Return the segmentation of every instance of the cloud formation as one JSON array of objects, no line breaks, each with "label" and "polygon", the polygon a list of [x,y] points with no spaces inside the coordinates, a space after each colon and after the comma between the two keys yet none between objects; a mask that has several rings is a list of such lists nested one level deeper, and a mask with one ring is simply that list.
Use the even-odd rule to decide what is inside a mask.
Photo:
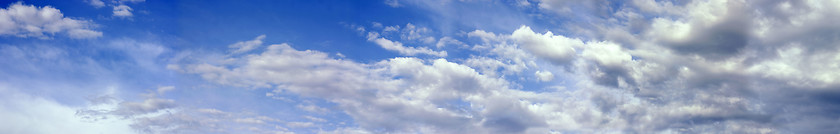
[{"label": "cloud formation", "polygon": [[[836,59],[836,43],[785,37],[776,30],[788,31],[796,27],[836,28],[821,21],[783,21],[777,18],[809,18],[795,15],[758,14],[767,10],[746,5],[765,3],[711,0],[676,4],[665,1],[637,1],[619,10],[602,10],[603,2],[577,3],[592,6],[588,13],[607,15],[611,20],[603,20],[605,24],[578,24],[609,34],[593,36],[589,30],[573,31],[575,37],[555,34],[551,32],[539,33],[524,25],[508,34],[499,34],[478,30],[469,32],[467,36],[481,40],[470,49],[488,52],[468,58],[460,63],[444,59],[393,58],[367,64],[330,58],[324,53],[311,50],[300,51],[285,45],[271,45],[266,52],[241,59],[244,64],[222,65],[189,65],[185,72],[198,74],[211,81],[238,86],[272,87],[284,91],[325,99],[333,103],[359,123],[362,131],[379,132],[457,133],[464,132],[509,133],[573,132],[592,133],[645,133],[660,132],[699,133],[703,132],[720,133],[731,132],[740,133],[832,132],[837,130],[819,124],[836,124],[837,115],[831,112],[836,102],[828,98],[836,97],[837,74],[830,70],[839,69],[831,64],[815,64]],[[559,76],[561,81],[575,82],[552,91],[532,92],[518,86],[514,81],[494,76],[501,74],[520,75],[521,70],[535,70],[539,81],[551,81],[550,77]],[[809,10],[812,20],[823,20],[837,12],[823,8],[835,1],[808,1],[798,5]],[[395,42],[382,38],[378,32],[368,34],[368,39],[409,55],[408,49],[397,49]],[[268,60],[264,59],[308,59],[292,66],[281,60]],[[559,67],[560,76],[534,69]],[[540,3],[541,8],[555,11],[557,3]],[[410,32],[401,39],[424,41]],[[400,31],[398,27],[383,27],[383,32]],[[792,8],[790,2],[778,3],[778,7]],[[283,76],[305,76],[289,80]],[[793,101],[794,96],[808,96],[804,98]],[[815,37],[829,39],[830,34]],[[292,70],[311,70],[304,73]]]},{"label": "cloud formation", "polygon": [[49,6],[39,7],[31,5],[25,5],[21,2],[11,4],[7,7],[0,10],[0,35],[23,37],[32,37],[44,39],[48,39],[58,33],[66,34],[68,37],[80,39],[85,38],[94,38],[102,36],[102,32],[93,30],[96,25],[93,22],[85,20],[79,20],[65,17],[59,10]]},{"label": "cloud formation", "polygon": [[132,12],[132,8],[128,6],[124,5],[113,6],[113,16],[122,17],[129,17],[133,16]]},{"label": "cloud formation", "polygon": [[254,49],[260,46],[264,42],[261,40],[264,40],[266,36],[264,35],[260,35],[253,40],[247,41],[243,41],[232,44],[228,46],[229,48],[234,49],[232,53],[236,54],[237,53],[241,53],[249,51]]},{"label": "cloud formation", "polygon": [[[152,86],[143,93],[119,96],[112,93],[89,98],[83,106],[71,106],[20,92],[19,85],[0,83],[0,118],[31,118],[21,123],[0,122],[0,133],[54,133],[75,128],[90,128],[95,130],[69,131],[85,133],[128,133],[129,129],[143,133],[290,133],[294,132],[327,133],[837,133],[840,115],[840,50],[838,42],[840,26],[834,24],[840,16],[840,0],[766,1],[724,0],[674,1],[637,0],[622,2],[603,0],[590,1],[542,0],[482,3],[482,1],[386,1],[391,7],[423,10],[442,17],[432,19],[452,21],[460,13],[444,14],[448,11],[465,11],[451,7],[474,7],[508,5],[499,10],[525,12],[513,16],[526,16],[547,23],[541,26],[530,23],[510,27],[457,23],[410,23],[389,26],[375,21],[370,27],[350,25],[367,45],[375,45],[399,55],[382,59],[349,60],[340,52],[319,51],[309,46],[298,46],[267,40],[265,35],[221,44],[226,50],[174,50],[154,43],[139,43],[132,39],[111,40],[90,55],[117,55],[105,60],[87,58],[65,59],[79,53],[49,46],[28,46],[0,45],[0,63],[9,64],[0,71],[1,79],[15,83],[23,78],[63,76],[59,73],[82,69],[82,74],[103,79],[126,75],[109,72],[124,66],[139,68],[139,73],[156,72],[180,81],[199,77],[199,82],[173,86]],[[47,38],[55,33],[75,34],[73,28],[91,28],[89,22],[65,18],[55,8],[29,6],[18,3],[0,11],[0,24],[15,26],[0,31],[13,36]],[[224,101],[237,101],[220,108],[189,105],[186,100],[163,95],[208,95],[212,88],[223,88]],[[240,105],[259,102],[254,100],[277,102],[257,109],[235,110]],[[78,23],[83,26],[64,28],[51,33],[52,23]],[[117,7],[144,0],[107,1],[117,14]],[[465,19],[492,13],[479,11],[470,15],[462,15]],[[49,125],[56,129],[38,129],[29,124]],[[119,11],[131,16],[131,8],[126,6]],[[43,85],[37,79],[21,85]],[[120,85],[134,86],[127,82],[111,82]],[[92,125],[78,122],[99,123]]]},{"label": "cloud formation", "polygon": [[[373,31],[367,32],[367,40],[374,43],[387,50],[394,51],[406,56],[415,56],[422,54],[440,57],[447,57],[447,51],[436,51],[424,46],[406,46],[401,41],[410,42],[411,44],[422,45],[433,45],[439,48],[449,44],[462,45],[463,43],[450,37],[443,37],[438,40],[430,34],[431,30],[425,27],[418,27],[410,23],[409,23],[402,29],[399,25],[383,27],[381,23],[374,23],[374,29],[381,28],[381,32]],[[400,41],[389,40],[385,37],[394,36],[399,37]],[[364,32],[365,27],[358,27]]]}]

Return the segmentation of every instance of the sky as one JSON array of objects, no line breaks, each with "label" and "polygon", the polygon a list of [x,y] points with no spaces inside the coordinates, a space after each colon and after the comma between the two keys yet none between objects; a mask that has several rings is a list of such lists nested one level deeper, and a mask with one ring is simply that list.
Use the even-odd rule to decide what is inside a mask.
[{"label": "sky", "polygon": [[0,133],[17,134],[67,133],[74,134],[108,133],[135,134],[275,134],[456,133],[666,133],[840,133],[840,24],[840,0],[587,0],[314,0],[298,1],[276,0],[220,1],[97,0],[32,1],[0,0]]}]

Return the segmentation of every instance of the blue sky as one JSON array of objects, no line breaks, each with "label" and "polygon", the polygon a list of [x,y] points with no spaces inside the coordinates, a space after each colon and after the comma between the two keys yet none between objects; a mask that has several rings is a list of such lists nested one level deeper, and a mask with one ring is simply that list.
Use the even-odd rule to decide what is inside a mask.
[{"label": "blue sky", "polygon": [[770,1],[710,0],[681,1],[655,0],[610,1],[528,0],[381,0],[359,1],[337,0],[288,1],[265,0],[248,1],[75,0],[67,1],[0,1],[0,119],[0,133],[400,133],[840,133],[840,100],[840,52],[837,41],[840,27],[832,23],[840,20],[840,0]]}]

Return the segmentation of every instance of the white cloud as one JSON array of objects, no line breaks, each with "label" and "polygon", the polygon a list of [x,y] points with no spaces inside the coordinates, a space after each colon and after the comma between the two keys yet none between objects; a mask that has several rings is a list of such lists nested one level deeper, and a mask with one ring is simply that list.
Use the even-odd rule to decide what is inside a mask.
[{"label": "white cloud", "polygon": [[233,121],[239,123],[254,124],[265,124],[265,121],[254,118],[238,118]]},{"label": "white cloud", "polygon": [[[466,44],[454,38],[446,36],[438,38],[435,37],[432,30],[426,27],[417,26],[408,22],[405,26],[396,25],[392,26],[384,26],[380,23],[374,22],[370,32],[367,33],[367,39],[372,42],[387,50],[399,52],[401,55],[408,56],[416,56],[420,54],[424,54],[439,57],[447,57],[447,51],[435,51],[425,46],[434,46],[439,49],[447,45],[456,45],[460,47],[466,47]],[[405,44],[416,45],[425,45],[423,46],[410,46]],[[382,31],[377,32],[379,29]]]},{"label": "white cloud", "polygon": [[304,118],[308,119],[315,122],[325,122],[328,121],[322,118],[320,118],[309,116],[304,116]]},{"label": "white cloud", "polygon": [[421,43],[425,44],[429,44],[433,43],[437,40],[436,39],[430,35],[431,30],[425,27],[419,27],[414,25],[410,23],[407,23],[405,27],[401,29],[401,31],[400,38],[405,41],[405,40],[410,41],[418,41]]},{"label": "white cloud", "polygon": [[828,52],[806,53],[802,45],[800,44],[791,44],[788,46],[782,47],[775,52],[778,57],[769,58],[752,66],[747,70],[752,74],[758,76],[781,80],[786,82],[791,85],[802,88],[825,88],[840,85],[840,72],[835,70],[840,69],[840,54],[835,53],[840,51],[840,49],[832,50]]},{"label": "white cloud", "polygon": [[428,48],[424,47],[408,47],[399,42],[389,40],[383,37],[381,37],[376,33],[372,32],[368,33],[368,41],[374,42],[375,43],[381,47],[387,50],[396,51],[403,55],[412,56],[414,56],[420,54],[425,54],[440,57],[446,57],[447,55],[446,51],[434,51]]},{"label": "white cloud", "polygon": [[156,89],[158,95],[162,95],[166,92],[174,90],[176,88],[173,86],[161,86],[163,87],[158,87],[157,90]]},{"label": "white cloud", "polygon": [[499,35],[481,30],[478,30],[467,33],[469,37],[481,38],[483,44],[473,46],[471,51],[486,52],[486,54],[481,56],[472,57],[466,60],[467,61],[463,64],[479,69],[484,75],[497,76],[496,72],[500,69],[503,74],[514,74],[519,73],[527,69],[537,66],[535,56],[518,47],[518,45],[514,42],[510,41],[510,35]]},{"label": "white cloud", "polygon": [[87,0],[88,3],[93,6],[97,8],[100,8],[105,6],[105,3],[101,0]]},{"label": "white cloud", "polygon": [[0,9],[0,35],[10,35],[20,37],[33,37],[46,39],[57,33],[64,33],[73,38],[93,38],[102,36],[102,32],[91,30],[96,25],[89,21],[66,18],[59,10],[49,6],[41,7],[36,7],[32,5],[25,5],[21,2],[10,4],[8,8]]},{"label": "white cloud", "polygon": [[132,122],[116,119],[105,119],[100,122],[87,122],[73,114],[76,112],[75,107],[64,105],[54,100],[33,96],[15,91],[15,89],[10,89],[4,85],[0,85],[0,89],[3,93],[0,99],[3,103],[0,103],[0,118],[7,120],[0,122],[0,133],[32,134],[47,133],[121,133],[130,134],[136,132],[128,125]]},{"label": "white cloud", "polygon": [[149,98],[141,102],[124,102],[119,104],[119,108],[114,111],[114,114],[119,115],[125,116],[140,115],[150,113],[158,112],[158,111],[174,107],[175,105],[174,100],[169,99]]},{"label": "white cloud", "polygon": [[535,75],[539,81],[544,82],[552,81],[554,79],[554,75],[551,72],[547,71],[537,71],[536,70]]},{"label": "white cloud", "polygon": [[531,28],[526,26],[523,26],[518,29],[512,33],[511,38],[519,44],[523,48],[536,55],[540,57],[559,64],[567,63],[571,62],[576,55],[575,47],[580,47],[584,44],[581,40],[572,38],[568,38],[564,36],[560,35],[555,35],[549,31],[542,35],[534,32]]},{"label": "white cloud", "polygon": [[[811,1],[785,6],[782,12],[792,12],[795,8],[810,9],[806,15],[761,16],[766,14],[751,14],[755,8],[744,4],[775,4],[712,0],[708,1],[692,1],[678,4],[653,1],[637,1],[634,6],[621,6],[614,10],[600,10],[600,1],[582,4],[581,8],[597,8],[583,13],[587,16],[599,12],[598,17],[587,17],[583,19],[607,18],[611,20],[587,20],[585,24],[569,23],[594,30],[568,31],[576,37],[534,32],[530,27],[523,26],[509,34],[498,34],[481,30],[470,31],[466,36],[479,38],[483,44],[474,45],[471,50],[480,53],[464,59],[423,59],[412,57],[393,58],[369,64],[330,58],[327,53],[310,50],[297,50],[286,44],[271,45],[262,53],[233,57],[231,62],[185,65],[182,71],[199,75],[208,80],[225,85],[270,88],[336,103],[335,110],[341,110],[355,120],[358,128],[337,128],[333,133],[550,133],[732,133],[836,132],[837,128],[813,126],[817,124],[838,124],[831,109],[837,109],[837,98],[838,75],[837,53],[840,49],[829,40],[834,39],[834,34],[821,35],[809,33],[833,33],[838,27],[824,23],[836,17],[836,8],[827,9],[821,5],[838,5],[830,2]],[[407,27],[385,26],[381,33],[370,32],[367,39],[387,49],[406,55],[435,53],[431,50],[404,46],[400,42],[389,40],[379,34],[402,32]],[[534,71],[539,81],[554,81],[555,74],[566,83],[557,83],[555,91],[535,92],[531,89],[519,89],[519,80],[508,80],[503,76]],[[540,4],[543,9],[574,11],[569,1],[554,1]],[[586,32],[598,33],[599,30],[622,36],[592,36]],[[288,122],[289,126],[310,127],[312,122]],[[422,40],[422,36],[407,35],[401,39]],[[753,29],[752,22],[767,22]],[[564,67],[565,71],[549,72],[556,67]],[[812,35],[808,38],[792,38],[801,36],[792,33]],[[754,36],[752,31],[764,31],[762,36]],[[301,110],[318,109],[300,105]],[[555,63],[543,66],[542,61]],[[654,7],[649,10],[637,7]],[[649,12],[654,14],[639,13],[635,11]],[[770,12],[763,9],[755,12]],[[611,23],[590,23],[602,21]]]},{"label": "white cloud", "polygon": [[301,109],[308,112],[318,113],[322,113],[321,114],[329,112],[329,110],[325,108],[320,107],[315,105],[297,105],[296,108]]},{"label": "white cloud", "polygon": [[[448,102],[461,97],[488,94],[495,89],[506,89],[506,81],[481,75],[468,67],[442,59],[434,60],[428,65],[418,58],[397,58],[368,65],[328,58],[325,53],[314,51],[298,51],[286,45],[271,45],[264,53],[246,56],[245,61],[231,63],[244,63],[236,65],[229,69],[212,65],[188,65],[186,72],[198,73],[206,79],[224,84],[243,86],[262,86],[272,84],[276,84],[279,89],[312,97],[322,98],[338,104],[338,106],[363,126],[370,127],[384,127],[390,131],[407,132],[420,130],[411,129],[412,124],[421,123],[423,128],[437,128],[442,132],[448,132],[453,131],[455,127],[466,127],[478,130],[481,126],[471,125],[452,125],[470,122],[477,124],[482,124],[476,120],[468,119],[466,113],[459,112],[458,107],[469,108],[462,106],[442,109],[438,106],[450,105]],[[300,105],[301,109],[317,112],[322,108]],[[365,90],[374,90],[380,97],[374,97]],[[394,108],[413,112],[387,112]],[[507,123],[508,117],[499,117],[499,123]],[[522,126],[511,130],[520,131],[529,126]],[[273,76],[298,76],[289,79]],[[392,80],[387,77],[402,77],[402,80]],[[264,77],[266,73],[274,77]],[[492,117],[497,115],[488,115]]]},{"label": "white cloud", "polygon": [[232,49],[234,54],[240,53],[247,52],[256,48],[263,44],[263,40],[264,40],[266,36],[264,35],[259,35],[261,36],[257,36],[254,40],[246,41],[242,41],[229,45],[228,47]]},{"label": "white cloud", "polygon": [[314,125],[314,123],[310,122],[290,122],[286,123],[286,127],[287,126],[294,128],[302,128],[313,127]]},{"label": "white cloud", "polygon": [[451,37],[446,36],[448,37],[443,37],[439,39],[435,45],[438,48],[445,47],[443,46],[450,45],[455,45],[460,47],[464,47],[468,46],[464,43]]},{"label": "white cloud", "polygon": [[113,6],[113,16],[120,17],[129,17],[133,16],[132,12],[131,12],[133,9],[131,7],[124,5]]},{"label": "white cloud", "polygon": [[[326,53],[308,50],[304,51],[296,50],[287,45],[271,45],[263,53],[243,56],[242,61],[232,62],[227,65],[211,65],[207,64],[187,65],[185,72],[196,73],[211,81],[236,86],[274,87],[287,91],[310,97],[321,98],[337,104],[336,108],[351,116],[362,128],[383,129],[389,132],[451,133],[463,132],[536,133],[552,130],[564,132],[618,132],[622,130],[645,131],[659,131],[659,127],[677,120],[669,119],[691,115],[696,115],[700,118],[722,115],[727,116],[737,116],[737,112],[724,113],[698,110],[694,107],[686,107],[697,103],[678,102],[668,103],[669,107],[656,107],[642,98],[638,98],[629,93],[596,86],[590,82],[584,82],[577,86],[592,89],[557,92],[537,93],[512,89],[507,81],[479,73],[470,67],[442,59],[426,61],[415,58],[395,58],[378,62],[374,64],[364,64],[328,58]],[[621,58],[622,49],[614,49],[619,45],[611,44],[592,43],[584,45],[604,45],[594,47],[591,52],[618,52]],[[616,117],[608,114],[614,110],[626,113],[640,114],[638,116]],[[649,112],[675,108],[685,110],[674,112],[668,114]],[[703,107],[709,110],[725,111],[726,107]],[[652,125],[633,127],[629,121]],[[305,127],[308,123],[300,122],[286,125]],[[643,117],[650,117],[661,121],[639,120]],[[612,58],[601,58],[607,63],[612,63]],[[301,105],[300,109],[319,109]],[[275,76],[296,76],[294,79]],[[544,71],[534,75],[549,74]],[[724,98],[732,101],[739,98]],[[268,74],[275,77],[264,77]]]},{"label": "white cloud", "polygon": [[614,67],[619,67],[624,65],[632,61],[631,55],[624,50],[620,45],[610,42],[588,42],[585,48],[581,54],[581,58],[582,57],[588,60],[593,61],[603,66]]},{"label": "white cloud", "polygon": [[[289,132],[285,130],[279,120],[257,114],[244,112],[228,112],[214,108],[204,108],[194,105],[185,105],[175,100],[186,100],[177,94],[167,94],[167,97],[179,97],[177,98],[164,98],[163,94],[173,91],[175,86],[164,86],[136,87],[119,87],[129,85],[138,85],[120,82],[114,75],[120,71],[131,71],[124,73],[150,75],[142,77],[131,77],[131,82],[146,82],[142,78],[159,78],[154,68],[164,68],[157,62],[164,61],[170,57],[161,57],[168,49],[157,44],[138,42],[126,38],[98,44],[93,47],[58,47],[51,44],[42,45],[36,44],[0,45],[0,64],[15,66],[3,66],[0,73],[10,75],[0,80],[0,116],[5,119],[13,119],[17,122],[0,121],[0,133],[127,133],[222,133],[241,132],[248,133]],[[73,53],[78,51],[103,52],[119,54],[122,60],[101,59],[94,59],[85,54]],[[237,123],[235,119],[252,118],[267,122],[265,125],[257,125]],[[113,63],[103,68],[100,60],[104,60]],[[137,95],[130,89],[148,91],[145,93]],[[100,96],[89,96],[92,94],[105,94]],[[136,97],[119,98],[125,96],[140,96]],[[129,89],[121,93],[121,89]]]},{"label": "white cloud", "polygon": [[[202,108],[178,107],[174,100],[162,98],[152,95],[140,102],[126,101],[115,103],[108,103],[92,105],[75,111],[75,115],[80,119],[84,119],[89,120],[85,123],[98,124],[106,124],[116,121],[125,122],[121,124],[113,124],[115,128],[128,128],[128,133],[132,133],[136,132],[143,133],[215,133],[246,132],[257,133],[276,132],[289,133],[287,129],[274,125],[284,121],[275,118],[247,113],[243,113],[227,112],[216,109]],[[299,124],[292,124],[286,126],[302,126]],[[116,115],[119,118],[111,118]]]}]

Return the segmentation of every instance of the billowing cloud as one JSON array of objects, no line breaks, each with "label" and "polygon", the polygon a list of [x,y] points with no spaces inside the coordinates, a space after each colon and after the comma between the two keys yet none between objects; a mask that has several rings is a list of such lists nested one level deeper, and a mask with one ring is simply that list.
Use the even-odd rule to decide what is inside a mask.
[{"label": "billowing cloud", "polygon": [[526,50],[540,57],[556,63],[561,64],[568,63],[572,61],[576,54],[575,47],[579,47],[583,45],[583,43],[580,39],[569,38],[559,35],[555,35],[551,32],[547,32],[544,34],[535,33],[530,27],[524,26],[513,32],[511,38],[516,41],[520,46]]},{"label": "billowing cloud", "polygon": [[25,5],[21,2],[11,4],[7,7],[0,10],[0,35],[23,37],[32,37],[44,39],[47,39],[58,33],[63,33],[70,37],[79,39],[84,38],[94,38],[102,36],[102,32],[96,31],[92,29],[96,26],[93,22],[85,20],[78,20],[65,17],[58,9],[49,6],[39,7],[31,5]]},{"label": "billowing cloud", "polygon": [[[840,0],[771,1],[715,0],[681,1],[638,0],[625,2],[599,1],[533,0],[506,3],[528,12],[522,15],[548,21],[552,26],[517,25],[506,30],[488,29],[479,25],[466,31],[453,32],[411,24],[388,26],[374,22],[372,27],[350,26],[367,40],[389,51],[399,53],[399,57],[358,61],[344,58],[343,54],[301,49],[285,43],[264,46],[265,35],[228,45],[229,50],[222,52],[184,51],[168,62],[166,67],[187,76],[178,78],[200,78],[210,83],[196,88],[214,87],[233,88],[230,92],[248,92],[288,106],[282,109],[304,113],[274,112],[287,118],[275,118],[248,111],[238,112],[213,108],[186,106],[177,99],[164,97],[164,93],[180,93],[174,86],[154,86],[138,98],[126,100],[110,95],[89,98],[89,106],[75,111],[50,100],[15,94],[5,95],[0,111],[9,118],[33,117],[36,123],[55,125],[40,117],[55,117],[58,129],[90,127],[76,124],[63,112],[73,112],[83,120],[92,122],[115,121],[119,124],[101,131],[119,133],[128,128],[148,133],[220,133],[245,131],[256,133],[289,133],[294,130],[324,133],[833,133],[838,132],[840,100],[840,48],[837,42],[840,26],[834,24],[840,17]],[[161,68],[159,57],[166,57],[170,50],[157,45],[138,43],[132,40],[118,40],[108,43],[134,61],[129,65],[147,68]],[[4,63],[19,63],[32,66],[11,68],[21,70],[39,66],[19,59],[34,59],[51,62],[70,53],[52,48],[2,46],[0,55],[13,60],[0,60]],[[395,7],[420,5],[437,14],[458,10],[446,8],[474,1],[385,1]],[[19,124],[9,124],[8,133],[52,133],[53,129],[23,130],[15,128],[34,128]],[[110,1],[124,4],[134,1]],[[205,89],[189,91],[199,94]],[[63,114],[51,113],[46,110],[59,111]],[[335,116],[348,116],[348,121]],[[75,65],[61,63],[44,65]]]},{"label": "billowing cloud", "polygon": [[[569,24],[595,28],[590,30],[570,31],[560,34],[536,32],[527,26],[502,34],[478,30],[467,33],[468,37],[480,40],[470,50],[481,52],[463,60],[404,58],[392,58],[373,63],[360,63],[329,58],[327,54],[310,50],[300,51],[284,45],[270,47],[265,53],[242,57],[244,64],[220,65],[192,65],[184,71],[204,76],[208,80],[230,85],[268,87],[312,97],[321,98],[337,104],[336,108],[350,115],[361,126],[338,129],[334,131],[448,133],[468,132],[491,133],[543,133],[547,132],[594,133],[654,133],[658,132],[695,133],[718,133],[725,132],[748,133],[831,132],[837,129],[816,124],[838,124],[831,109],[836,107],[836,101],[827,98],[836,97],[837,77],[833,62],[839,49],[830,42],[808,39],[785,37],[794,35],[773,31],[809,31],[794,28],[804,28],[814,30],[836,28],[818,21],[796,21],[801,20],[827,20],[836,10],[823,10],[834,2],[810,1],[792,4],[788,2],[775,3],[784,10],[756,8],[748,5],[756,3],[740,1],[713,1],[674,3],[663,1],[638,1],[620,10],[593,9],[586,13],[596,13],[613,19],[611,23],[599,24]],[[518,79],[510,80],[505,76],[536,76],[539,81],[571,82],[558,85],[552,90],[537,93],[519,86]],[[264,62],[260,59],[311,59],[303,64],[289,66],[284,62]],[[367,36],[369,40],[385,39],[376,34],[400,31],[405,28],[381,26],[383,31]],[[795,11],[808,12],[811,16],[760,14],[754,11],[790,12]],[[319,76],[308,80],[288,79],[281,76]],[[248,72],[260,72],[282,77],[267,77]],[[557,3],[540,3],[543,10]],[[820,39],[830,39],[831,34],[813,37]],[[232,78],[249,80],[237,82],[228,82]],[[593,31],[603,31],[606,35],[593,35]],[[289,70],[319,70],[304,73]],[[599,6],[598,2],[583,5]],[[312,82],[329,84],[308,84]]]},{"label": "billowing cloud", "polygon": [[[202,75],[206,79],[228,85],[252,87],[276,87],[278,92],[294,92],[305,96],[322,98],[337,104],[340,109],[354,118],[361,126],[371,128],[383,128],[387,131],[398,132],[470,132],[474,131],[485,132],[524,132],[535,126],[544,126],[546,122],[536,119],[540,117],[535,114],[511,116],[512,112],[520,114],[530,112],[525,104],[514,101],[517,97],[504,97],[502,92],[511,91],[507,82],[501,79],[481,75],[472,68],[442,59],[427,61],[415,58],[395,58],[371,64],[364,64],[330,58],[325,53],[309,50],[302,51],[296,50],[285,44],[269,46],[267,50],[261,54],[249,55],[237,64],[219,66],[206,64],[188,65],[182,71]],[[322,111],[310,106],[300,106],[301,108]],[[309,123],[292,123],[301,127]],[[298,76],[293,78],[283,76]],[[484,99],[488,97],[497,99]],[[295,60],[295,62],[283,60]]]}]

